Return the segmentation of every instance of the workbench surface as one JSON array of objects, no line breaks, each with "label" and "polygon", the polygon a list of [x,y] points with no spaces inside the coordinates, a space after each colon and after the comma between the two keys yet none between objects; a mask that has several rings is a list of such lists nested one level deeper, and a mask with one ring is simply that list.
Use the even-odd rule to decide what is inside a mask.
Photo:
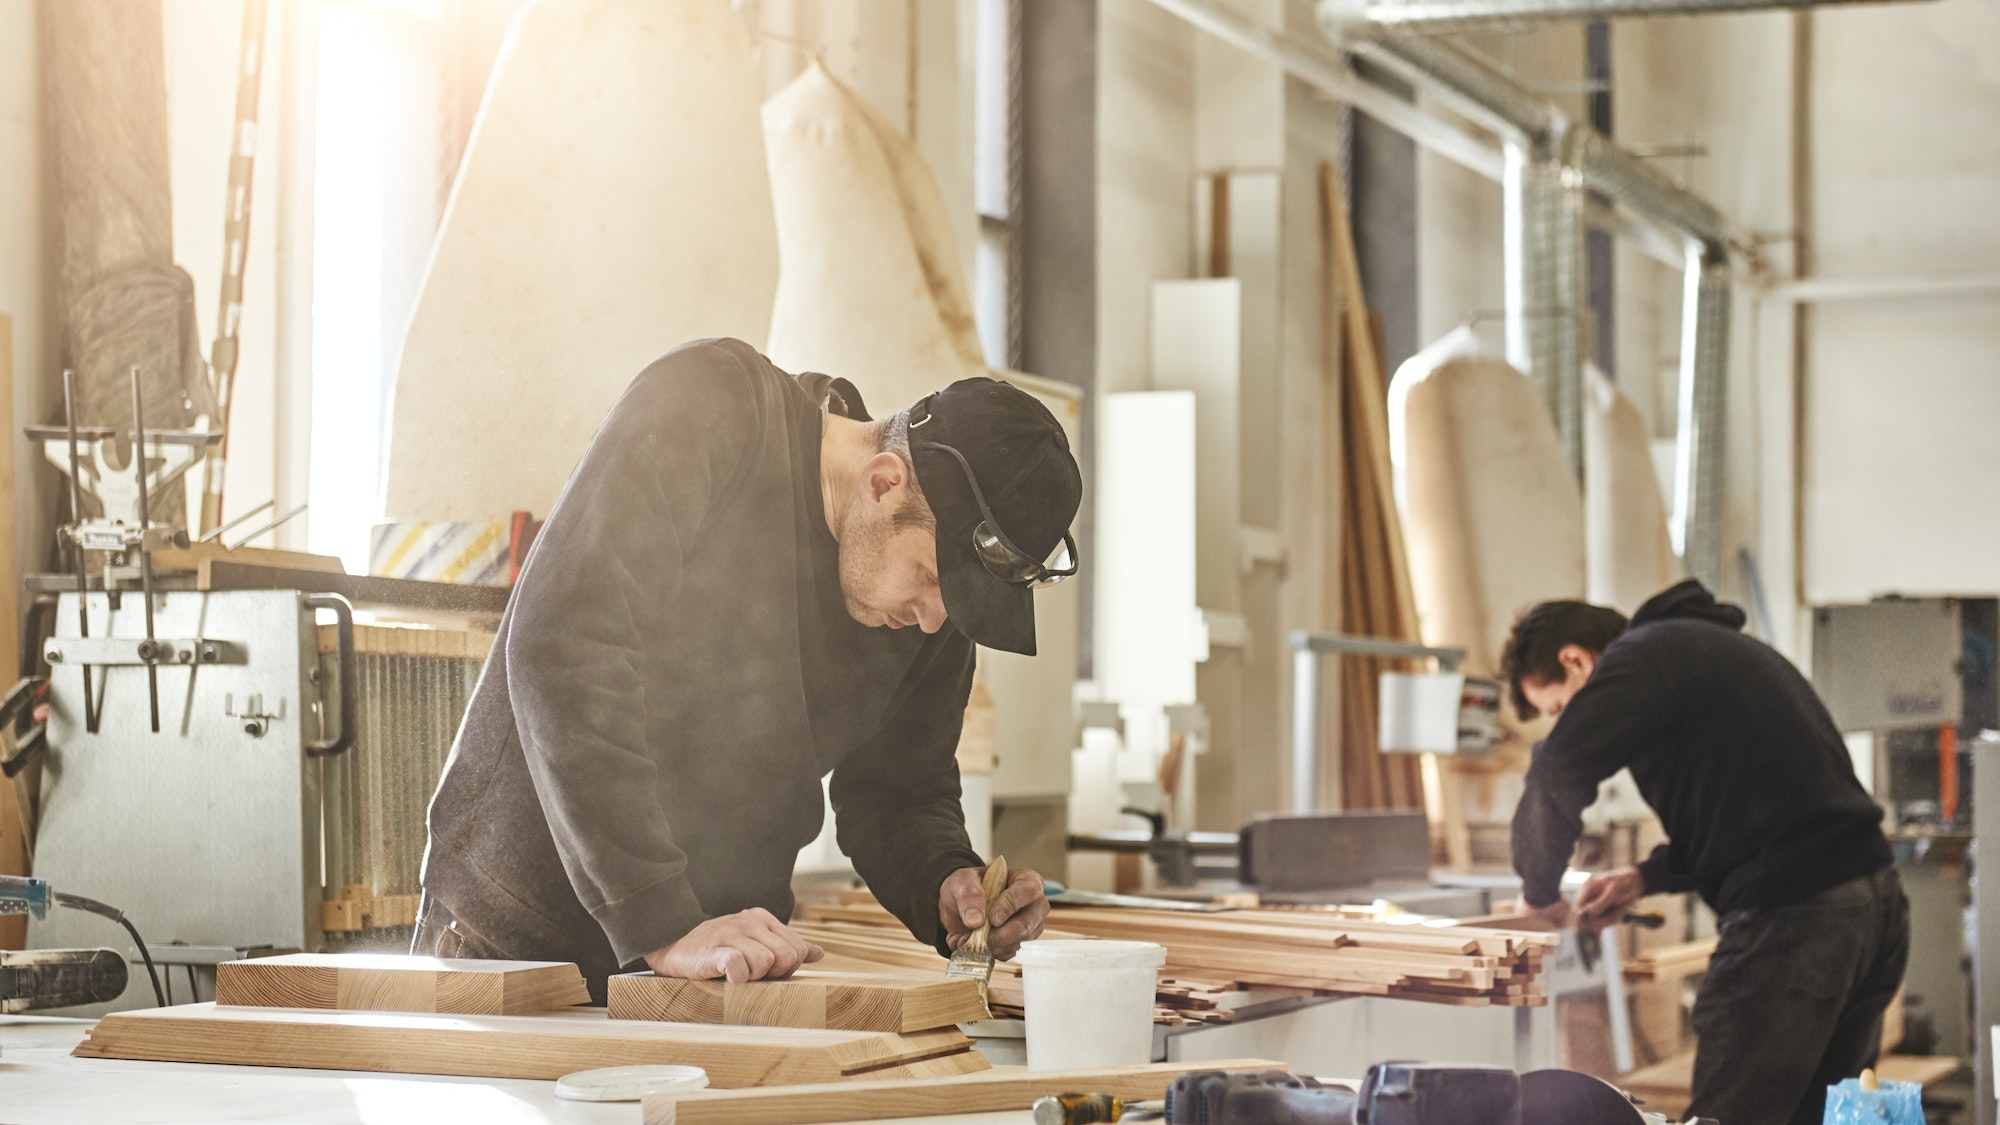
[{"label": "workbench surface", "polygon": [[[0,1015],[0,1118],[14,1125],[97,1125],[180,1122],[309,1122],[318,1125],[430,1125],[453,1121],[477,1121],[484,1125],[640,1125],[639,1103],[585,1103],[555,1098],[554,1082],[75,1058],[70,1053],[94,1021]],[[902,1125],[1028,1125],[1032,1116],[1025,1111],[904,1119]]]}]

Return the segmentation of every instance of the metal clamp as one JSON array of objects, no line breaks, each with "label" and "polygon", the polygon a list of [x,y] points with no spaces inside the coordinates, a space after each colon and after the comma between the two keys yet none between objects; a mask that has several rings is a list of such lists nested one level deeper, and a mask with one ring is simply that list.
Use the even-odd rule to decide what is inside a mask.
[{"label": "metal clamp", "polygon": [[88,666],[117,665],[152,665],[243,664],[248,662],[247,650],[238,643],[200,638],[171,638],[51,637],[44,643],[43,656],[50,665],[77,664]]},{"label": "metal clamp", "polygon": [[311,609],[329,609],[336,614],[336,658],[340,717],[336,734],[331,738],[308,743],[304,749],[309,757],[329,756],[343,752],[351,746],[357,723],[355,694],[356,672],[353,610],[346,599],[334,594],[314,594],[302,597],[302,604]]}]

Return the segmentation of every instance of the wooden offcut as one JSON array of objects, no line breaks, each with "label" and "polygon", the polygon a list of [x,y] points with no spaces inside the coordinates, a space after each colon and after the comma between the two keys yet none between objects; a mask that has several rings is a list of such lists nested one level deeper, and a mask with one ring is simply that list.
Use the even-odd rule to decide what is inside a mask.
[{"label": "wooden offcut", "polygon": [[826,1123],[1028,1109],[1041,1096],[1080,1091],[1113,1095],[1128,1102],[1161,1100],[1175,1076],[1194,1071],[1251,1072],[1288,1069],[1284,1063],[1251,1059],[1137,1065],[1132,1067],[1033,1072],[1011,1067],[963,1077],[926,1081],[859,1081],[829,1088],[773,1088],[741,1092],[711,1091],[649,1096],[642,1100],[645,1125],[789,1125],[800,1120]]},{"label": "wooden offcut", "polygon": [[114,1013],[101,1020],[72,1053],[80,1057],[550,1080],[575,1071],[608,1066],[659,1064],[701,1066],[715,1088],[838,1082],[852,1077],[885,1078],[948,1076],[987,1068],[968,1038],[951,1028],[908,1034],[676,1024],[606,1019],[601,1011],[580,1010],[528,1016],[402,1014],[237,1007],[205,1003]]},{"label": "wooden offcut", "polygon": [[460,959],[396,954],[325,954],[304,953],[223,963],[217,967],[216,1000],[221,1005],[299,1009],[326,1009],[437,1013],[515,1015],[549,1011],[589,1002],[589,994],[577,966],[572,963]]},{"label": "wooden offcut", "polygon": [[988,1017],[976,981],[805,971],[787,979],[740,982],[670,978],[643,972],[610,977],[607,1009],[611,1018],[776,1027],[905,1032],[944,1027]]},{"label": "wooden offcut", "polygon": [[321,929],[328,933],[347,933],[373,928],[410,926],[416,923],[421,905],[421,894],[376,895],[370,887],[358,884],[349,884],[343,887],[339,899],[321,901]]},{"label": "wooden offcut", "polygon": [[1624,959],[1623,968],[1626,978],[1633,981],[1674,980],[1704,973],[1717,944],[1717,938],[1712,937],[1695,941],[1640,950]]}]

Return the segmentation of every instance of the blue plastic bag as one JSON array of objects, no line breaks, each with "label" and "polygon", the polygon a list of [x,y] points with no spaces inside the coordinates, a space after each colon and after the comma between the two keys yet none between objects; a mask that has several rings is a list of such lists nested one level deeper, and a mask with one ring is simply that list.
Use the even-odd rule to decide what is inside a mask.
[{"label": "blue plastic bag", "polygon": [[1823,1125],[1925,1125],[1921,1104],[1921,1087],[1918,1083],[1882,1080],[1877,1091],[1862,1090],[1859,1079],[1849,1078],[1828,1088]]}]

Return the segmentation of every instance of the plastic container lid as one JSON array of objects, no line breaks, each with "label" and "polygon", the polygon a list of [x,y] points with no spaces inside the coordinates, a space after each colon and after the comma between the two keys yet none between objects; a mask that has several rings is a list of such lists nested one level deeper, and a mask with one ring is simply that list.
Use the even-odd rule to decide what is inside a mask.
[{"label": "plastic container lid", "polygon": [[636,1065],[592,1069],[568,1074],[557,1080],[554,1091],[559,1098],[584,1101],[630,1101],[654,1094],[686,1093],[707,1088],[707,1073],[700,1067],[668,1065]]},{"label": "plastic container lid", "polygon": [[1037,940],[1024,943],[1016,954],[1016,961],[1025,968],[1086,969],[1154,968],[1165,964],[1166,947],[1152,942],[1108,940]]}]

